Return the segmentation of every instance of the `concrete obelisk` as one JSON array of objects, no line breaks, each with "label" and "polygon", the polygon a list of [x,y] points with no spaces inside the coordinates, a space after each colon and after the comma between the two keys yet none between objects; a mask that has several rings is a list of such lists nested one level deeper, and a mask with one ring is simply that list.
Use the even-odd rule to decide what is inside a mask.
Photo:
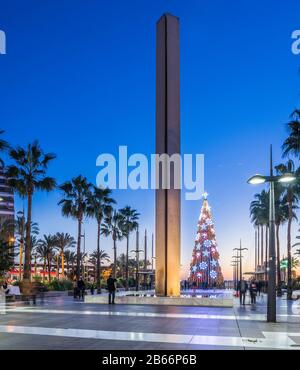
[{"label": "concrete obelisk", "polygon": [[[177,153],[180,154],[180,62],[179,39],[179,19],[169,14],[164,14],[157,23],[156,68],[156,154],[162,154],[166,153],[170,156]],[[155,283],[157,296],[176,296],[180,295],[180,190],[174,188],[174,167],[170,166],[170,181],[171,185],[170,189],[163,189],[160,182],[159,187],[156,191],[156,278]],[[160,167],[155,171],[159,172],[159,176],[164,175],[162,168]]]}]

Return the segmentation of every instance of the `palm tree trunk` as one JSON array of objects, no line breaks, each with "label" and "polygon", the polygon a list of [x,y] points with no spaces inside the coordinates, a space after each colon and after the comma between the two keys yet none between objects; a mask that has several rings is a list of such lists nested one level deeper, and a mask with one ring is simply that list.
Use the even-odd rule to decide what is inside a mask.
[{"label": "palm tree trunk", "polygon": [[65,276],[64,271],[65,258],[64,254],[64,250],[62,248],[61,255],[61,260],[62,272],[61,276],[63,280]]},{"label": "palm tree trunk", "polygon": [[101,277],[102,273],[101,275],[102,268],[101,263],[101,258],[99,258],[99,270],[100,280],[99,293],[101,294],[102,293],[101,288]]},{"label": "palm tree trunk", "polygon": [[101,277],[100,268],[101,270],[100,261],[100,243],[101,225],[101,218],[97,223],[97,258],[96,265],[97,263],[96,270],[96,277],[97,293],[100,294],[101,294]]},{"label": "palm tree trunk", "polygon": [[82,221],[80,217],[78,219],[78,230],[77,247],[77,256],[76,273],[76,277],[77,281],[79,281],[80,275],[81,257],[81,231]]},{"label": "palm tree trunk", "polygon": [[32,208],[32,192],[28,192],[28,201],[27,212],[26,233],[25,250],[24,269],[23,280],[29,282],[31,273],[30,269],[31,251],[30,245],[31,229]]},{"label": "palm tree trunk", "polygon": [[44,271],[43,278],[43,283],[45,280],[46,266],[46,258],[44,258],[44,269],[43,273]]},{"label": "palm tree trunk", "polygon": [[114,257],[113,273],[113,277],[116,278],[116,271],[117,255],[117,251],[116,240],[114,237],[113,241]]},{"label": "palm tree trunk", "polygon": [[[260,244],[261,252],[261,270],[264,266],[265,269],[264,262],[264,229],[262,224],[261,226],[261,246]],[[262,280],[265,280],[264,276],[264,272],[262,275]],[[266,284],[265,282],[263,289],[265,290],[265,284]]]},{"label": "palm tree trunk", "polygon": [[129,232],[127,232],[126,241],[126,259],[125,274],[125,278],[126,290],[128,290],[129,282],[129,268],[128,264],[129,254]]},{"label": "palm tree trunk", "polygon": [[279,234],[280,224],[276,224],[276,234],[277,252],[277,296],[282,296],[281,285],[281,279],[280,262],[280,241]]},{"label": "palm tree trunk", "polygon": [[50,258],[48,258],[48,277],[49,283],[51,280],[51,265]]},{"label": "palm tree trunk", "polygon": [[257,266],[260,266],[260,229],[258,225],[257,230]]},{"label": "palm tree trunk", "polygon": [[293,215],[292,206],[291,195],[289,195],[288,205],[289,213],[288,223],[287,232],[287,246],[288,262],[288,266],[287,281],[288,279],[287,288],[287,298],[288,300],[292,300],[292,265],[291,246],[291,228]]},{"label": "palm tree trunk", "polygon": [[255,228],[255,259],[254,272],[255,274],[257,267],[257,231]]},{"label": "palm tree trunk", "polygon": [[267,272],[268,266],[268,259],[269,261],[268,254],[268,227],[266,224],[265,233],[265,281],[268,281],[268,270]]},{"label": "palm tree trunk", "polygon": [[19,267],[19,279],[21,282],[22,271],[23,255],[23,247],[24,241],[22,237],[21,236],[20,245],[20,252]]},{"label": "palm tree trunk", "polygon": [[261,266],[263,266],[264,256],[263,257],[264,253],[264,241],[263,234],[264,228],[263,230],[263,225],[261,225]]},{"label": "palm tree trunk", "polygon": [[57,256],[57,267],[56,265],[57,273],[56,271],[57,280],[59,280],[59,256]]}]

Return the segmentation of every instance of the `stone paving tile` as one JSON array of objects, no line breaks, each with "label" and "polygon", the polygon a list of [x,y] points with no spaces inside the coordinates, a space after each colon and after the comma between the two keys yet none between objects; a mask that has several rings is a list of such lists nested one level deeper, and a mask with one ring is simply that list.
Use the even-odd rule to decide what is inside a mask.
[{"label": "stone paving tile", "polygon": [[[159,333],[178,334],[212,333],[222,333],[222,329],[229,328],[237,324],[233,321],[232,325],[226,324],[218,324],[216,320],[196,319],[179,319],[156,318],[130,317],[105,317],[75,316],[64,314],[31,314],[27,313],[17,314],[7,314],[3,320],[0,320],[0,325],[15,324],[13,325],[36,326],[70,328],[101,330],[109,330],[126,331]],[[234,333],[238,334],[236,330],[232,330],[230,334]]]},{"label": "stone paving tile", "polygon": [[[261,321],[230,320],[214,319],[200,319],[147,317],[82,315],[43,313],[11,313],[0,316],[0,325],[33,326],[56,328],[71,328],[116,331],[125,331],[172,334],[182,334],[237,337],[241,336],[259,338],[263,337],[262,332],[300,332],[300,317],[286,318],[284,323],[271,324]],[[57,337],[38,335],[0,333],[0,349],[103,349],[197,349],[233,349],[233,347],[199,345],[122,341],[103,340],[78,338]],[[250,306],[239,307],[239,303],[233,308],[186,307],[166,306],[114,305],[116,306],[77,303],[70,297],[48,300],[41,306],[38,302],[37,308],[64,310],[86,311],[141,312],[160,313],[224,315],[253,316],[266,313],[266,302],[265,297],[261,298],[259,304],[254,308]],[[300,306],[299,302],[292,303],[279,299],[278,313],[300,314]],[[294,342],[300,345],[300,337],[293,337]],[[245,349],[242,347],[234,347],[235,349]],[[19,303],[16,307],[22,307]],[[25,307],[35,307],[26,305]]]}]

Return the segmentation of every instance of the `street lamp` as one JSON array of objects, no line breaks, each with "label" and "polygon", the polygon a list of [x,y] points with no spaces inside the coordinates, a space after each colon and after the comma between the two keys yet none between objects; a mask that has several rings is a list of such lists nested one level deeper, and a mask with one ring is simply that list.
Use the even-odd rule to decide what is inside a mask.
[{"label": "street lamp", "polygon": [[269,182],[269,255],[268,288],[267,318],[267,322],[276,322],[276,272],[275,231],[275,210],[274,187],[275,182],[285,183],[289,183],[295,180],[297,178],[291,173],[286,173],[277,177],[273,173],[273,165],[272,148],[272,144],[270,147],[270,176],[255,175],[250,178],[247,182],[250,184],[255,185],[264,183]]},{"label": "street lamp", "polygon": [[130,251],[136,254],[136,291],[140,290],[139,289],[139,253],[143,252],[143,250],[140,250],[139,247],[139,230],[137,227],[136,234],[136,249]]},{"label": "street lamp", "polygon": [[240,277],[240,283],[242,280],[242,257],[243,259],[242,252],[244,250],[248,250],[248,248],[242,248],[241,239],[240,242],[240,246],[241,247],[237,248],[232,249],[235,251],[236,250],[238,254],[239,251],[239,255],[238,258],[239,256],[240,268],[240,274],[239,279]]},{"label": "street lamp", "polygon": [[236,276],[235,284],[235,288],[236,292],[238,290],[238,286],[239,274],[240,257],[237,253],[237,255],[232,256],[232,260],[231,262],[236,264],[236,272],[235,276]]},{"label": "street lamp", "polygon": [[233,285],[234,290],[236,290],[237,282],[237,271],[238,261],[232,261],[231,265],[233,268],[233,279],[234,287]]}]

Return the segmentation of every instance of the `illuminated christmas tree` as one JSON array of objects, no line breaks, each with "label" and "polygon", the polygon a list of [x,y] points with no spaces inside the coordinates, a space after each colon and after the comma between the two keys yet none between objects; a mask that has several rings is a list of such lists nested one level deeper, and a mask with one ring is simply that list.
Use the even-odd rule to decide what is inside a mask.
[{"label": "illuminated christmas tree", "polygon": [[224,281],[219,261],[219,254],[216,241],[214,225],[212,218],[211,210],[207,200],[207,193],[203,194],[204,199],[198,223],[198,228],[193,251],[189,279],[190,282],[196,282],[198,287],[202,288],[211,287],[221,287]]}]

